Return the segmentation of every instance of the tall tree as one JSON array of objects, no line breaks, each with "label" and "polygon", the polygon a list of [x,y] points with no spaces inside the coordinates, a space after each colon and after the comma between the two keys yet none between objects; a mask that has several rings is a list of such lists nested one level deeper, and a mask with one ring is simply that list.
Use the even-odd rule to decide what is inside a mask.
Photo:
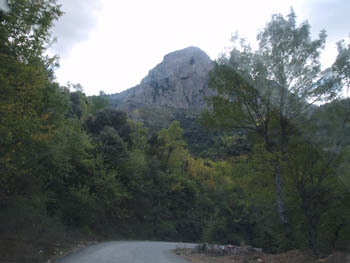
[{"label": "tall tree", "polygon": [[320,32],[318,40],[310,40],[310,26],[306,21],[297,27],[295,14],[292,9],[286,19],[281,15],[273,15],[272,19],[258,35],[259,47],[255,52],[242,40],[240,46],[235,44],[229,56],[223,57],[217,61],[211,76],[210,87],[216,91],[218,95],[208,98],[211,110],[205,111],[202,116],[203,123],[207,126],[230,129],[243,129],[254,135],[258,143],[263,144],[266,150],[274,155],[274,178],[277,206],[277,210],[281,223],[285,228],[287,236],[292,240],[290,224],[284,201],[282,184],[283,180],[282,165],[288,158],[288,143],[292,137],[300,132],[300,127],[305,124],[304,120],[307,112],[311,110],[313,104],[322,100],[332,98],[333,85],[325,85],[327,81],[322,77],[321,66],[319,60],[320,51],[324,46],[326,35],[324,31]]},{"label": "tall tree", "polygon": [[0,164],[3,178],[12,174],[26,174],[30,172],[30,165],[33,165],[33,160],[38,153],[34,154],[30,151],[36,151],[30,145],[37,145],[48,138],[53,127],[51,122],[57,115],[54,109],[60,102],[56,105],[51,104],[55,100],[52,95],[56,95],[58,87],[52,81],[52,72],[50,68],[56,59],[47,57],[44,52],[52,41],[50,30],[55,20],[62,14],[56,1],[52,0],[31,1],[27,0],[8,1],[11,11],[6,13],[0,10],[0,85],[1,89],[0,106],[1,121],[0,126],[1,139],[0,144]]}]

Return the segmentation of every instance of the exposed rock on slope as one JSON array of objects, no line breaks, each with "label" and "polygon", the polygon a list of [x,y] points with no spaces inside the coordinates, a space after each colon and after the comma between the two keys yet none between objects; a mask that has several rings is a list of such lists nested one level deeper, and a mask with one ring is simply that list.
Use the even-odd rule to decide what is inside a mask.
[{"label": "exposed rock on slope", "polygon": [[142,80],[140,84],[132,88],[117,94],[110,95],[110,105],[116,108],[127,112],[129,118],[141,123],[149,129],[150,133],[156,132],[163,128],[167,128],[173,120],[179,120],[182,128],[184,129],[183,136],[189,146],[189,150],[194,154],[198,154],[215,143],[217,132],[209,132],[202,128],[196,120],[199,112],[206,106],[205,97],[213,95],[214,92],[208,88],[209,72],[213,67],[213,63],[207,54],[197,47],[188,47],[188,48],[170,53],[164,57],[163,61],[150,71],[148,75]]},{"label": "exposed rock on slope", "polygon": [[188,109],[197,111],[206,106],[204,97],[212,95],[213,91],[208,89],[208,72],[213,68],[213,63],[207,54],[197,47],[188,47],[188,48],[170,53],[164,57],[163,61],[150,71],[148,75],[143,79],[139,85],[118,94],[111,95],[111,104],[119,109],[130,112],[135,109],[139,109],[143,106],[150,105],[158,107],[164,107],[184,109]]}]

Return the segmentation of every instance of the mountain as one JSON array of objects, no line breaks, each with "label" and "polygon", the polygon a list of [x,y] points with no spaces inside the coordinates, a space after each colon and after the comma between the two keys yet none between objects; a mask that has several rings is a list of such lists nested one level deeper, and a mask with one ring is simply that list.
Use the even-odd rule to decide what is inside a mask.
[{"label": "mountain", "polygon": [[215,93],[208,88],[209,73],[213,66],[213,62],[207,54],[197,47],[189,47],[165,55],[162,62],[149,71],[148,75],[136,86],[120,93],[109,95],[110,101],[110,106],[121,110],[127,112],[129,118],[142,123],[152,133],[156,132],[163,128],[167,128],[173,120],[178,120],[183,130],[183,137],[187,143],[192,154],[201,155],[205,157],[210,155],[207,149],[213,148],[222,133],[216,132],[210,132],[201,127],[197,121],[198,115],[202,109],[206,107],[205,97],[213,95]]},{"label": "mountain", "polygon": [[125,111],[131,112],[144,106],[151,106],[172,108],[179,109],[187,109],[197,111],[203,109],[206,105],[204,97],[212,95],[212,91],[208,89],[208,72],[213,68],[213,63],[208,55],[200,49],[196,47],[189,47],[168,54],[164,57],[163,61],[150,71],[148,75],[142,80],[140,84],[123,92],[116,94],[110,96],[112,106]]}]

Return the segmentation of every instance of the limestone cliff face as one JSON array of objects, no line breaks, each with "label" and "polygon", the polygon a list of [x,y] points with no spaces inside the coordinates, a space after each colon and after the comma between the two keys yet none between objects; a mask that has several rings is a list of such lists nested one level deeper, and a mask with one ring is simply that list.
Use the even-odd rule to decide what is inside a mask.
[{"label": "limestone cliff face", "polygon": [[163,61],[150,71],[148,75],[142,80],[140,84],[119,94],[111,95],[111,103],[121,110],[130,111],[148,105],[193,110],[198,111],[206,106],[204,99],[205,96],[209,96],[213,94],[212,90],[208,89],[208,72],[212,69],[213,64],[208,55],[196,47],[188,47],[188,48],[170,53],[164,57]]}]

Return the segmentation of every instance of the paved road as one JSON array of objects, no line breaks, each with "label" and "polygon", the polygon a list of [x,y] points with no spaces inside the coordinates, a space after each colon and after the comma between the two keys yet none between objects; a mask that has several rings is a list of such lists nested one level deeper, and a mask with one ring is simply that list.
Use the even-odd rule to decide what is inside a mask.
[{"label": "paved road", "polygon": [[193,247],[195,244],[165,242],[152,242],[130,241],[117,241],[115,242],[105,242],[83,249],[78,252],[63,258],[57,261],[63,263],[184,263],[187,262],[170,251],[178,246],[181,247]]}]

